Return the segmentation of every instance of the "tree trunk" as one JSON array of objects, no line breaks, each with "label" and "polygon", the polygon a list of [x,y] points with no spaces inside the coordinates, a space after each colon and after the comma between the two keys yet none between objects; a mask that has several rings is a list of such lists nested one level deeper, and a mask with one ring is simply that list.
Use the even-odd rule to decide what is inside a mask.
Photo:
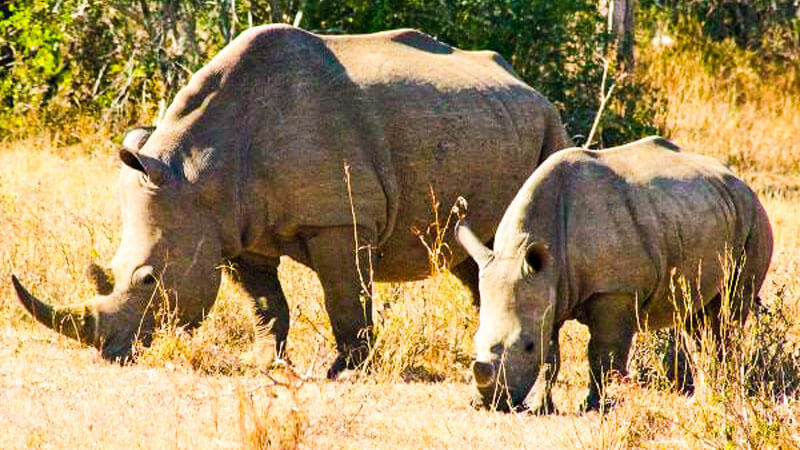
[{"label": "tree trunk", "polygon": [[629,73],[633,71],[634,67],[634,18],[635,0],[613,0],[613,6],[612,30],[616,36],[617,40],[617,57],[623,71]]},{"label": "tree trunk", "polygon": [[271,13],[272,23],[282,23],[282,13],[280,5],[280,0],[269,0],[270,7]]},{"label": "tree trunk", "polygon": [[635,0],[600,0],[599,5],[599,11],[608,19],[608,31],[614,34],[617,45],[617,60],[622,71],[626,73],[632,72],[634,67],[634,20]]}]

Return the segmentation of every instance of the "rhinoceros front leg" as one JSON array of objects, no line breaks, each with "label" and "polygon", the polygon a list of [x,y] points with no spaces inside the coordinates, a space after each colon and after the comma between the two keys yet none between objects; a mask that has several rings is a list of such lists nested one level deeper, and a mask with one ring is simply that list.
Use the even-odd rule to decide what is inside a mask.
[{"label": "rhinoceros front leg", "polygon": [[277,275],[278,258],[268,258],[241,256],[230,261],[233,269],[234,278],[251,298],[254,304],[259,330],[256,334],[256,338],[253,349],[246,358],[251,362],[261,367],[269,367],[277,356],[282,357],[285,350],[290,322],[290,314],[287,302]]},{"label": "rhinoceros front leg", "polygon": [[626,372],[628,355],[636,327],[634,301],[633,296],[625,295],[604,294],[596,296],[589,300],[586,306],[587,319],[590,335],[588,350],[588,356],[590,372],[589,393],[580,408],[584,411],[595,410],[599,409],[604,395],[605,381],[613,372],[624,376]]},{"label": "rhinoceros front leg", "polygon": [[[360,298],[362,294],[368,295],[371,288],[369,276],[369,260],[366,252],[359,252],[358,270],[357,266],[352,227],[321,228],[313,237],[305,239],[312,268],[317,272],[325,295],[325,305],[336,341],[338,355],[328,372],[328,378],[334,379],[342,370],[358,367],[365,359],[368,353],[372,325],[371,310],[365,310]],[[359,228],[359,238],[369,243],[371,238],[363,229]],[[359,277],[359,268],[363,276]]]},{"label": "rhinoceros front leg", "polygon": [[560,326],[556,326],[550,342],[549,350],[534,388],[533,395],[533,400],[530,405],[531,412],[535,414],[550,414],[556,412],[551,393],[554,384],[557,378],[560,367],[560,358],[559,335]]}]

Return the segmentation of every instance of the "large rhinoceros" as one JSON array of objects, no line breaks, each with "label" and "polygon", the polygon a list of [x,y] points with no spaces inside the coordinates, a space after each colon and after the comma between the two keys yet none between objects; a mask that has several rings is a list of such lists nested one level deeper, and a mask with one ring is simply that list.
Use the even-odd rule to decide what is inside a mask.
[{"label": "large rhinoceros", "polygon": [[[429,273],[427,253],[410,229],[429,224],[432,189],[445,206],[461,195],[468,196],[476,212],[472,220],[479,239],[489,242],[508,202],[533,169],[550,154],[567,146],[569,141],[554,105],[519,79],[496,52],[459,50],[412,29],[361,35],[320,36],[287,26],[261,26],[245,31],[196,74],[177,95],[156,130],[139,129],[129,132],[122,145],[120,185],[123,229],[121,245],[108,270],[93,265],[89,271],[101,296],[83,307],[55,308],[38,301],[13,279],[20,300],[39,321],[85,343],[99,347],[106,358],[129,357],[135,337],[148,344],[154,327],[154,287],[162,286],[178,309],[178,321],[190,328],[196,326],[213,305],[220,282],[220,263],[232,264],[244,289],[253,297],[261,324],[270,327],[279,351],[285,345],[290,315],[276,272],[280,255],[286,255],[313,268],[320,278],[339,353],[329,372],[330,377],[361,360],[371,319],[360,301],[361,285],[354,248],[354,215],[359,239],[374,246],[374,279],[380,281],[416,280]],[[454,245],[453,272],[477,293],[477,267]],[[352,191],[352,211],[343,166],[348,165]],[[368,266],[362,254],[362,270]]]},{"label": "large rhinoceros", "polygon": [[678,151],[678,147],[663,138],[649,138],[602,152],[570,148],[552,156],[531,175],[509,206],[499,226],[492,251],[464,224],[456,225],[457,238],[481,267],[479,288],[481,297],[480,324],[475,339],[477,356],[473,368],[478,404],[503,409],[521,406],[538,376],[542,376],[529,406],[536,412],[554,411],[549,391],[559,369],[558,333],[565,320],[576,319],[589,327],[590,390],[582,407],[593,410],[600,406],[604,375],[612,371],[625,372],[630,344],[639,325],[652,329],[673,326],[674,305],[685,305],[679,289],[675,304],[671,299],[670,285],[678,273],[686,277],[695,308],[684,313],[715,317],[720,309],[724,259],[728,251],[735,262],[744,254],[739,281],[742,291],[732,299],[733,309],[743,321],[767,273],[772,251],[772,235],[767,215],[753,191],[720,164],[710,158]]}]

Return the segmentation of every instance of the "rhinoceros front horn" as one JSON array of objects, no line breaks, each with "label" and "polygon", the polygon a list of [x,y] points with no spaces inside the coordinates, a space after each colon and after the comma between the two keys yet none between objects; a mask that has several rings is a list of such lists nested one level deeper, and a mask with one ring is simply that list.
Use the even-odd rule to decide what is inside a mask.
[{"label": "rhinoceros front horn", "polygon": [[55,308],[39,300],[29,293],[21,284],[16,276],[12,275],[12,283],[19,300],[37,321],[66,336],[86,344],[95,345],[96,314],[93,307],[88,306]]},{"label": "rhinoceros front horn", "polygon": [[484,267],[492,257],[492,251],[482,243],[480,239],[473,233],[466,221],[459,221],[456,225],[454,230],[456,239],[480,267]]}]

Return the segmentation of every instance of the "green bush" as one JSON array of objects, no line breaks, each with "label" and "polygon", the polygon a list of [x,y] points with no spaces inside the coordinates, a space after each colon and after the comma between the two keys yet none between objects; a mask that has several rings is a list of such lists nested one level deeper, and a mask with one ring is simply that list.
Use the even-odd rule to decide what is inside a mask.
[{"label": "green bush", "polygon": [[[15,0],[0,17],[0,132],[23,133],[33,122],[45,126],[67,126],[75,116],[91,116],[107,127],[151,119],[199,67],[240,31],[250,26],[278,19],[289,23],[302,16],[299,26],[320,33],[362,33],[402,27],[418,28],[454,46],[469,49],[490,49],[500,52],[514,67],[520,77],[551,99],[559,108],[571,136],[587,135],[599,105],[599,92],[603,69],[602,57],[613,54],[612,39],[594,1],[504,0],[252,0],[205,2],[198,0],[123,0],[107,2],[92,0]],[[596,141],[601,146],[613,145],[657,130],[649,125],[653,113],[634,77],[629,77],[616,92],[615,100],[605,114]],[[615,79],[612,61],[611,80]]]},{"label": "green bush", "polygon": [[669,32],[677,41],[678,45],[702,55],[704,65],[710,73],[720,74],[723,78],[729,78],[736,72],[750,71],[765,80],[791,72],[793,85],[786,88],[800,88],[800,77],[796,76],[800,68],[800,5],[794,0],[763,0],[743,1],[699,0],[646,0],[641,2],[638,14],[643,31],[649,31],[652,38],[656,30]]},{"label": "green bush", "polygon": [[[520,77],[545,95],[558,106],[570,135],[576,138],[576,144],[582,144],[593,122],[600,102],[599,95],[603,69],[603,57],[611,54],[612,36],[606,32],[606,19],[597,11],[597,1],[577,0],[560,1],[482,0],[462,0],[457,2],[446,0],[321,0],[307,3],[303,10],[303,26],[318,32],[362,33],[402,27],[414,27],[433,35],[445,42],[464,49],[490,49],[498,52],[510,62]],[[605,112],[596,141],[601,146],[614,145],[658,131],[651,124],[653,113],[652,104],[636,101],[643,98],[643,89],[632,79],[620,84],[611,108]],[[610,79],[614,78],[613,65]]]},{"label": "green bush", "polygon": [[699,0],[667,0],[655,1],[642,1],[643,6],[650,8],[658,7],[668,12],[671,22],[675,23],[686,20],[696,21],[702,25],[704,35],[716,41],[731,39],[740,47],[755,50],[761,50],[774,56],[796,54],[800,32],[800,5],[794,0],[751,0],[747,1]]}]

